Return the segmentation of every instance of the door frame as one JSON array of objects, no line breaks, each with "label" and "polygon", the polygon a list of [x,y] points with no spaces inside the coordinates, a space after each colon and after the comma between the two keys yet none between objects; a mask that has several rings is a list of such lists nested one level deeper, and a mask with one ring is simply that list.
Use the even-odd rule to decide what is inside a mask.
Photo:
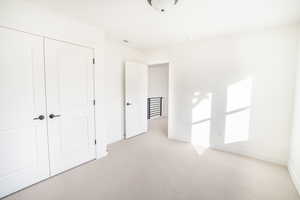
[{"label": "door frame", "polygon": [[173,94],[173,77],[171,76],[173,73],[173,68],[171,67],[172,63],[169,59],[165,59],[167,60],[155,61],[153,61],[148,63],[148,66],[153,65],[167,64],[168,66],[168,130],[167,135],[170,140],[171,138],[171,133],[173,132],[172,125],[172,119],[171,121],[173,114]]}]

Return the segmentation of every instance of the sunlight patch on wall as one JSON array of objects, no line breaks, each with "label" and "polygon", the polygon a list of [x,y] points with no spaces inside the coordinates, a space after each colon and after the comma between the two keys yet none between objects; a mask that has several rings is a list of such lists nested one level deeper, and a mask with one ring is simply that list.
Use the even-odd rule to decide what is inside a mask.
[{"label": "sunlight patch on wall", "polygon": [[227,108],[226,117],[225,132],[224,143],[226,144],[245,141],[249,141],[249,129],[251,105],[252,80],[251,78],[247,78],[229,86],[227,89]]},{"label": "sunlight patch on wall", "polygon": [[193,99],[193,103],[195,104],[192,111],[192,122],[194,123],[198,122],[202,120],[209,119],[211,116],[211,102],[212,94],[210,93],[202,97],[197,97],[197,101],[195,101],[196,98]]},{"label": "sunlight patch on wall", "polygon": [[193,124],[192,128],[191,143],[194,145],[199,145],[203,147],[209,147],[210,145],[210,120],[208,120],[206,121],[201,123],[195,124]]},{"label": "sunlight patch on wall", "polygon": [[227,112],[231,112],[231,111],[243,108],[248,107],[251,105],[251,97],[252,83],[252,79],[250,78],[246,78],[248,79],[242,80],[240,81],[231,85],[227,88]]},{"label": "sunlight patch on wall", "polygon": [[211,112],[211,107],[212,93],[204,94],[206,95],[201,95],[200,92],[194,92],[194,97],[192,101],[194,108],[193,106],[192,114],[192,118],[191,139],[191,143],[194,145],[198,145],[205,148],[210,146],[210,134]]},{"label": "sunlight patch on wall", "polygon": [[249,129],[250,113],[250,109],[247,109],[242,111],[231,114],[226,117],[226,121],[225,138],[225,144],[243,141],[247,141],[249,138]]}]

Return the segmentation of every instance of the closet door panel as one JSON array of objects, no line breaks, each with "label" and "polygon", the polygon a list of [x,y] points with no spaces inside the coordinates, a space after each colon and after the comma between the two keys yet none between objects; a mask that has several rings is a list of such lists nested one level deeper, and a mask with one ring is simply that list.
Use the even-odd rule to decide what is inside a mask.
[{"label": "closet door panel", "polygon": [[0,198],[11,193],[44,179],[49,177],[48,145],[47,140],[46,120],[32,120],[41,115],[46,115],[45,95],[44,74],[43,38],[3,28],[0,28],[0,124]]},{"label": "closet door panel", "polygon": [[49,39],[45,41],[46,82],[47,92],[47,99],[48,115],[53,114],[55,118],[49,118],[48,123],[50,151],[50,166],[51,176],[61,172],[86,162],[95,158],[95,150],[94,107],[93,102],[94,96],[93,87],[93,50],[91,49]]}]

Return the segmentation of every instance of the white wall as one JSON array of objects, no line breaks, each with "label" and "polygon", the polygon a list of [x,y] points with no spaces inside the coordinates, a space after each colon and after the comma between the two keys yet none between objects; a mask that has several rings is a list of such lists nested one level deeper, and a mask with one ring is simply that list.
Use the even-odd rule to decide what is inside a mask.
[{"label": "white wall", "polygon": [[[170,80],[169,85],[170,89],[169,110],[169,137],[185,141],[191,141],[191,135],[193,130],[193,102],[197,95],[212,93],[211,120],[209,140],[210,146],[224,150],[254,157],[282,164],[287,164],[289,139],[291,128],[291,122],[297,48],[296,43],[296,29],[292,26],[226,36],[210,38],[197,42],[192,42],[147,52],[149,64],[161,61],[170,61]],[[251,116],[248,140],[228,144],[224,144],[226,102],[226,92],[228,86],[249,76],[253,77],[253,85],[251,99]]]},{"label": "white wall", "polygon": [[289,170],[293,180],[300,194],[300,33],[299,31],[298,42],[298,65],[297,70],[296,89],[295,93],[294,112],[293,127],[291,140],[290,141],[290,149],[289,166]]},{"label": "white wall", "polygon": [[104,113],[108,113],[105,115],[107,122],[107,143],[109,144],[123,139],[124,133],[124,113],[125,81],[124,73],[125,71],[125,61],[134,61],[144,63],[144,57],[139,51],[129,47],[125,44],[113,41],[108,36],[105,41],[105,51],[104,56],[105,74],[104,78],[105,86],[105,109]]},{"label": "white wall", "polygon": [[49,37],[56,39],[75,43],[95,48],[96,67],[95,71],[96,87],[95,93],[97,102],[96,109],[96,126],[97,148],[97,157],[99,158],[106,155],[106,145],[105,122],[105,115],[103,111],[105,106],[103,100],[103,96],[105,96],[105,84],[104,80],[105,74],[105,69],[103,63],[104,37],[103,31],[95,27],[89,26],[48,11],[28,2],[20,0],[0,0],[0,26],[3,26]]},{"label": "white wall", "polygon": [[168,116],[168,84],[169,80],[168,75],[169,72],[167,63],[163,64],[151,65],[149,66],[148,75],[148,83],[149,81],[148,88],[148,97],[163,97],[162,108],[163,106],[162,114],[163,118]]}]

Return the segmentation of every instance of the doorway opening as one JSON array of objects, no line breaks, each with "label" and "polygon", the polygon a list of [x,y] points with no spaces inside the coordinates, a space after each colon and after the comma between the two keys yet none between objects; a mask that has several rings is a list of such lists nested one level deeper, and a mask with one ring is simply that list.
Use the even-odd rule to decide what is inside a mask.
[{"label": "doorway opening", "polygon": [[148,70],[148,90],[147,109],[147,113],[149,132],[158,131],[168,137],[168,116],[169,94],[169,63],[161,63],[159,64],[155,64],[149,65]]}]

